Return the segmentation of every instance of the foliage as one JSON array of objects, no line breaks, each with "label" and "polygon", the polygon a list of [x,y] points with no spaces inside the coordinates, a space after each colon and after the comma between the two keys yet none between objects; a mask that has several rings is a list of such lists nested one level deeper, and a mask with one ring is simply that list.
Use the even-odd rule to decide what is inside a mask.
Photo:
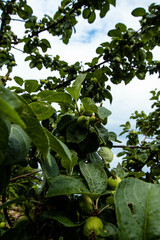
[{"label": "foliage", "polygon": [[[129,121],[122,125],[123,129],[121,134],[126,134],[127,142],[118,156],[124,159],[112,170],[110,164],[113,158],[111,150],[114,146],[112,142],[119,142],[115,133],[107,129],[107,121],[111,112],[102,105],[102,101],[107,100],[112,101],[110,81],[115,84],[120,84],[123,80],[127,85],[135,76],[141,80],[145,79],[146,74],[160,73],[160,62],[153,59],[152,50],[160,44],[160,27],[159,23],[160,13],[160,5],[151,4],[148,9],[138,8],[132,11],[133,17],[140,17],[140,29],[136,31],[119,22],[108,34],[110,41],[102,43],[96,50],[96,56],[88,63],[86,71],[80,62],[70,65],[58,56],[49,56],[46,51],[52,46],[47,39],[41,37],[41,32],[47,32],[53,36],[59,36],[64,44],[68,43],[74,31],[80,15],[91,25],[95,20],[98,13],[102,19],[106,15],[111,5],[116,6],[115,0],[74,0],[62,0],[60,5],[53,17],[46,15],[40,19],[33,15],[32,7],[28,5],[26,0],[0,1],[1,20],[0,39],[0,67],[7,73],[0,77],[0,193],[1,197],[0,214],[0,236],[2,240],[19,239],[33,240],[102,239],[121,239],[125,240],[138,239],[160,239],[159,225],[160,221],[160,189],[159,185],[160,173],[159,169],[160,161],[160,104],[159,99],[160,91],[156,90],[152,91],[153,111],[147,115],[143,112],[139,113],[137,111],[130,117],[136,121],[136,130],[132,129]],[[46,68],[53,72],[58,71],[59,76],[53,74],[45,79],[23,79],[19,76],[14,76],[14,80],[9,76],[16,65],[15,57],[11,51],[23,45],[23,53],[27,54],[25,61],[29,61],[29,67],[39,69]],[[11,23],[15,17],[24,24],[25,31],[24,36],[20,37],[12,30]],[[100,227],[95,231],[97,222],[94,227],[89,222],[89,235],[84,233],[88,219],[99,219]],[[90,199],[91,208],[82,210],[79,206],[79,198]],[[110,177],[120,181],[114,192],[108,183]],[[15,81],[16,86],[6,87],[9,80]],[[54,107],[54,103],[59,104],[59,111]]]}]

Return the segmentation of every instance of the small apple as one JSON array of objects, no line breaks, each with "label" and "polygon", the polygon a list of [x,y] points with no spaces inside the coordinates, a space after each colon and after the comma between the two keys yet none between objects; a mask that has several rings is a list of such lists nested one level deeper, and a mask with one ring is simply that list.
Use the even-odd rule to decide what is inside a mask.
[{"label": "small apple", "polygon": [[85,213],[85,212],[89,212],[93,210],[93,203],[91,198],[87,195],[82,195],[78,197],[78,206],[81,211]]},{"label": "small apple", "polygon": [[89,124],[89,118],[83,115],[81,116],[77,119],[77,124],[82,127],[84,128],[88,128]]},{"label": "small apple", "polygon": [[109,205],[114,205],[115,204],[114,201],[114,196],[112,195],[106,198],[106,204]]},{"label": "small apple", "polygon": [[101,156],[105,163],[109,163],[112,162],[113,158],[114,158],[114,154],[112,152],[110,148],[106,147],[101,147],[99,151],[98,152],[99,155]]},{"label": "small apple", "polygon": [[108,180],[108,183],[111,189],[115,190],[120,182],[121,182],[121,179],[117,176],[113,176],[115,177],[111,176]]},{"label": "small apple", "polygon": [[95,116],[93,114],[90,118],[89,116],[89,124],[94,125],[96,122],[97,121]]},{"label": "small apple", "polygon": [[83,232],[84,236],[89,237],[95,236],[95,237],[100,235],[100,230],[104,229],[103,228],[103,223],[100,218],[92,216],[88,218],[87,218],[83,226]]}]

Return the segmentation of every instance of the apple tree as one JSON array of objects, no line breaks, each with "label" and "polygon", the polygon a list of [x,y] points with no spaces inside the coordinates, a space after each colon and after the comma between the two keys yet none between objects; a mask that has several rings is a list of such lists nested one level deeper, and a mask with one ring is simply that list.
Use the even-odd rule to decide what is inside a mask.
[{"label": "apple tree", "polygon": [[[1,0],[0,5],[1,18],[0,33],[0,66],[4,74],[0,78],[0,223],[0,236],[2,240],[15,240],[19,239],[32,240],[63,240],[71,239],[75,240],[90,239],[156,240],[160,239],[160,189],[159,185],[160,169],[160,104],[159,99],[160,91],[152,90],[153,111],[148,114],[136,112],[130,117],[136,121],[136,130],[133,130],[129,121],[121,125],[123,129],[121,135],[126,134],[126,145],[122,146],[119,139],[113,130],[107,128],[107,121],[112,112],[103,106],[104,101],[113,102],[110,83],[119,84],[123,81],[127,85],[135,76],[140,80],[144,80],[147,73],[152,74],[160,74],[160,62],[153,59],[153,50],[160,45],[160,5],[151,4],[148,9],[137,8],[132,11],[132,16],[140,18],[140,29],[137,31],[119,22],[107,33],[111,41],[104,42],[97,46],[95,57],[83,66],[80,60],[71,65],[61,59],[59,55],[51,56],[47,52],[51,47],[49,40],[42,37],[42,33],[50,34],[53,38],[58,36],[64,44],[68,44],[74,32],[80,17],[84,18],[87,24],[92,24],[98,15],[103,19],[110,9],[111,4],[116,7],[116,0],[62,0],[58,9],[53,16],[45,15],[40,19],[34,15],[32,8],[26,0]],[[13,76],[12,72],[16,65],[16,57],[13,53],[13,49],[24,53],[25,59],[31,69],[37,68],[40,72],[47,68],[51,74],[44,79],[25,79],[20,76]],[[120,162],[113,169],[109,166],[113,159],[113,147],[119,147]],[[24,34],[20,37],[12,28],[12,21],[20,21],[24,26]]]}]

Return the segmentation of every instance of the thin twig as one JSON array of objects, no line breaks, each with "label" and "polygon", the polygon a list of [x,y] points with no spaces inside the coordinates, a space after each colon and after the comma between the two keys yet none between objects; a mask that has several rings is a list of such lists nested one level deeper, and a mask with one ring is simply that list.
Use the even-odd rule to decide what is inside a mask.
[{"label": "thin twig", "polygon": [[128,148],[135,149],[133,148],[146,149],[150,149],[150,146],[132,146],[118,145],[114,145],[111,147],[116,148]]},{"label": "thin twig", "polygon": [[22,178],[26,178],[27,177],[35,174],[42,171],[43,170],[39,170],[37,171],[25,174],[12,178],[11,181],[12,182],[18,179]]}]

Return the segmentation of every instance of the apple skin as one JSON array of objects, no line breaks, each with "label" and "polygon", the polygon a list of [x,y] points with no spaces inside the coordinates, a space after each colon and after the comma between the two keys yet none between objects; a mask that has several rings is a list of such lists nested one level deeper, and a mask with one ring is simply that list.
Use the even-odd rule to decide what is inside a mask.
[{"label": "apple skin", "polygon": [[81,116],[77,119],[77,124],[82,127],[84,128],[88,128],[89,124],[89,118],[83,115]]},{"label": "apple skin", "polygon": [[121,179],[117,176],[116,175],[114,179],[112,176],[108,179],[108,183],[111,189],[115,190],[120,182],[121,182]]},{"label": "apple skin", "polygon": [[99,236],[100,234],[100,230],[104,229],[103,228],[103,223],[100,218],[92,216],[88,218],[87,218],[83,226],[83,232],[84,236],[89,237],[93,236],[91,235],[94,234],[94,236]]},{"label": "apple skin", "polygon": [[78,205],[79,209],[83,212],[87,212],[85,213],[92,211],[93,209],[93,204],[92,200],[89,196],[85,195],[82,195],[78,197]]}]

